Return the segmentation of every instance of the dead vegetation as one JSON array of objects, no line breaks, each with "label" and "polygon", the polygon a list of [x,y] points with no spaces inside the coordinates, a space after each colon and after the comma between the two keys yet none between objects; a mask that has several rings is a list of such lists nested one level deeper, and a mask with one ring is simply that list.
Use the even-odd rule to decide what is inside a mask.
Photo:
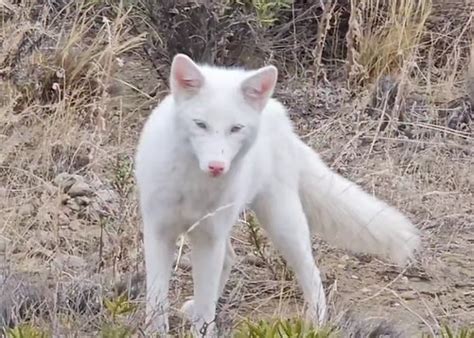
[{"label": "dead vegetation", "polygon": [[[336,170],[402,209],[422,229],[424,247],[416,264],[403,270],[365,255],[350,255],[315,240],[315,254],[325,276],[334,324],[343,336],[404,336],[416,333],[439,334],[445,324],[454,329],[474,325],[474,261],[471,253],[474,245],[473,149],[474,65],[472,34],[472,8],[469,2],[414,0],[380,1],[231,0],[219,2],[153,1],[0,1],[0,313],[0,325],[9,327],[8,336],[95,335],[114,337],[140,335],[143,328],[143,263],[140,226],[133,180],[133,156],[139,130],[151,108],[167,91],[166,80],[170,58],[179,50],[201,61],[255,67],[271,61],[282,71],[277,95],[288,107],[299,134]],[[225,333],[247,318],[264,319],[298,317],[303,311],[301,296],[292,275],[250,215],[244,215],[233,236],[239,260],[220,304],[219,320]],[[177,265],[171,291],[176,309],[192,293],[189,261],[186,252]],[[173,321],[176,334],[184,334],[186,326],[177,314]]]}]

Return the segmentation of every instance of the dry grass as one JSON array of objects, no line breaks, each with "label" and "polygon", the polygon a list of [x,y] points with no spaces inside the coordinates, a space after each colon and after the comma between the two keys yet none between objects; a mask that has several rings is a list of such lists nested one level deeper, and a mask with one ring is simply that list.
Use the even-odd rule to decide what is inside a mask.
[{"label": "dry grass", "polygon": [[[152,106],[165,94],[166,83],[157,77],[166,72],[169,54],[175,47],[162,32],[169,28],[144,10],[146,1],[117,2],[97,1],[31,2],[27,4],[3,1],[0,5],[0,229],[0,318],[17,327],[9,335],[34,337],[38,327],[48,335],[100,335],[114,337],[140,335],[143,328],[143,263],[140,226],[133,180],[133,155],[139,131]],[[413,332],[439,333],[443,323],[455,328],[474,324],[472,284],[474,267],[472,255],[474,228],[472,99],[473,68],[468,71],[470,41],[466,41],[470,13],[438,34],[431,27],[435,5],[425,1],[398,0],[387,4],[370,0],[352,2],[347,34],[347,74],[315,79],[315,75],[332,73],[333,62],[325,62],[330,51],[315,50],[316,45],[333,50],[336,31],[344,29],[341,4],[305,12],[296,0],[288,10],[286,0],[261,12],[266,1],[245,2],[246,12],[258,11],[247,21],[233,24],[236,36],[265,33],[269,43],[259,46],[259,55],[273,55],[283,73],[277,96],[287,103],[299,134],[337,171],[404,210],[422,230],[424,247],[415,266],[402,270],[370,257],[349,254],[315,241],[315,255],[324,274],[334,323],[339,329],[366,336],[368,332]],[[220,305],[220,325],[225,330],[232,330],[235,325],[251,317],[260,319],[298,317],[303,313],[301,294],[292,275],[251,216],[246,214],[232,236],[239,259]],[[192,291],[188,251],[186,245],[172,281],[173,306],[178,308]],[[248,59],[227,36],[213,47],[222,60]],[[323,26],[313,30],[314,40],[300,40],[302,26],[315,23],[306,13],[326,15]],[[176,314],[171,319],[177,334],[184,334],[186,326]],[[259,15],[266,18],[254,32],[249,28]],[[196,18],[178,6],[178,11],[189,16],[188,26]],[[380,324],[388,315],[396,327]],[[148,40],[141,34],[143,22],[149,30]],[[294,22],[283,22],[292,9]],[[316,58],[307,62],[306,49]],[[296,68],[299,72],[296,80],[291,72]],[[231,20],[226,8],[224,21]],[[281,36],[294,37],[283,43]],[[236,21],[244,18],[232,12]]]},{"label": "dry grass", "polygon": [[359,85],[395,71],[400,71],[406,67],[406,62],[415,62],[415,55],[425,31],[425,24],[431,12],[431,1],[401,0],[387,2],[376,0],[366,0],[364,1],[351,1],[351,12],[350,27],[348,36],[349,56],[349,80]]}]

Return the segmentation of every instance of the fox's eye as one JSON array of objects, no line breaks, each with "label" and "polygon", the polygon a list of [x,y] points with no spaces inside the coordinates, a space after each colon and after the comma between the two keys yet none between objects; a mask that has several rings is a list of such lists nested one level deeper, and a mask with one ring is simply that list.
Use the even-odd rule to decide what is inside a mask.
[{"label": "fox's eye", "polygon": [[235,133],[240,131],[244,126],[242,125],[234,125],[230,130],[231,133]]},{"label": "fox's eye", "polygon": [[200,128],[206,130],[207,128],[207,126],[205,122],[200,120],[194,120],[195,124]]}]

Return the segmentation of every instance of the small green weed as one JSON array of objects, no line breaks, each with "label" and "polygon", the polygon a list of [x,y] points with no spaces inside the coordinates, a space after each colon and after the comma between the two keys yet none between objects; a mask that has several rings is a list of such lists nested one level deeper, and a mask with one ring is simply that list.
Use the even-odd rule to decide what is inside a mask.
[{"label": "small green weed", "polygon": [[6,337],[9,338],[47,338],[51,337],[51,335],[45,332],[45,331],[27,324],[23,324],[15,327],[11,329],[7,329],[6,332]]},{"label": "small green weed", "polygon": [[230,4],[234,3],[249,8],[256,13],[259,23],[264,27],[268,27],[274,24],[277,20],[277,15],[281,10],[291,8],[294,0],[231,0]]},{"label": "small green weed", "polygon": [[118,155],[114,167],[114,177],[113,184],[115,188],[120,194],[122,197],[126,197],[129,194],[133,187],[133,167],[131,159],[126,156],[122,156]]},{"label": "small green weed", "polygon": [[242,338],[246,337],[255,338],[325,338],[334,337],[335,333],[333,329],[323,328],[315,328],[305,323],[300,319],[287,319],[285,320],[266,321],[262,320],[257,323],[253,323],[249,321],[243,322],[237,329],[234,335],[235,338]]},{"label": "small green weed", "polygon": [[123,338],[130,337],[134,334],[134,329],[121,323],[120,317],[134,313],[138,307],[136,305],[131,303],[126,295],[124,293],[118,297],[114,299],[104,299],[104,305],[111,320],[106,320],[101,329],[100,336],[104,338]]},{"label": "small green weed", "polygon": [[111,300],[107,299],[104,300],[104,305],[107,310],[111,316],[114,322],[117,318],[119,316],[133,313],[136,309],[136,305],[131,303],[126,295],[121,295],[115,299]]},{"label": "small green weed", "polygon": [[103,338],[125,338],[132,337],[133,333],[131,329],[125,326],[118,324],[108,324],[104,326],[103,325],[100,336]]},{"label": "small green weed", "polygon": [[444,338],[474,338],[474,328],[463,328],[459,329],[455,334],[449,326],[445,325],[443,328],[441,332],[441,337]]}]

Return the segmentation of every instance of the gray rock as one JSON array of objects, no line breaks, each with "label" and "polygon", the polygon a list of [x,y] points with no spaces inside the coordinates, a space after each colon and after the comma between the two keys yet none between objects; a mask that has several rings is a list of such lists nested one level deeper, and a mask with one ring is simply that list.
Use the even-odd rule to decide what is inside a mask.
[{"label": "gray rock", "polygon": [[78,271],[86,268],[88,264],[87,263],[83,258],[77,256],[64,254],[57,254],[54,259],[54,262],[60,270],[72,269],[73,270]]},{"label": "gray rock", "polygon": [[99,201],[106,203],[113,204],[118,203],[119,199],[119,197],[117,193],[114,190],[110,189],[101,189],[96,192],[96,195]]},{"label": "gray rock", "polygon": [[18,208],[18,215],[23,216],[27,216],[32,215],[35,211],[35,206],[31,203],[27,203],[22,205]]},{"label": "gray rock", "polygon": [[8,246],[9,239],[8,241],[8,239],[1,236],[0,237],[0,255],[5,253]]},{"label": "gray rock", "polygon": [[83,182],[83,178],[80,176],[67,173],[59,173],[55,178],[53,182],[55,185],[62,189],[63,193],[69,190],[75,183],[79,182]]},{"label": "gray rock", "polygon": [[86,183],[81,181],[77,181],[79,182],[74,183],[67,192],[69,196],[73,197],[86,196],[91,195],[93,192],[92,188]]}]

